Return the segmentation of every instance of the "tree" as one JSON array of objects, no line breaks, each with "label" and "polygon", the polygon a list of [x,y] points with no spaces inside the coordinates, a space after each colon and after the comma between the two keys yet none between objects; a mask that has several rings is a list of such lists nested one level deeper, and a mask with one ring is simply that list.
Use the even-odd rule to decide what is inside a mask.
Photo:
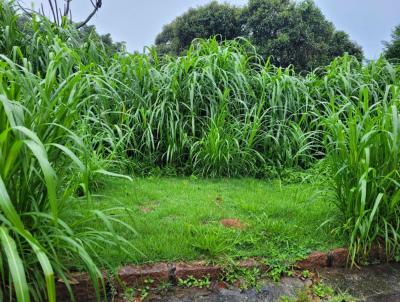
[{"label": "tree", "polygon": [[[62,0],[63,5],[59,4],[59,0],[47,0],[49,7],[51,11],[51,17],[54,23],[61,26],[66,19],[72,22],[72,17],[71,4],[72,0]],[[88,23],[94,16],[102,6],[102,0],[90,0],[93,7],[92,11],[88,15],[84,20],[76,23],[76,28],[79,29],[83,27],[88,24]],[[46,17],[43,4],[42,2],[40,11],[33,11],[24,7],[20,3],[20,7],[27,15],[32,16],[32,14],[41,15],[39,16]]]},{"label": "tree", "polygon": [[[291,0],[250,0],[246,7],[240,8],[214,2],[208,5],[192,9],[166,26],[156,40],[156,47],[163,53],[181,54],[190,44],[194,38],[208,38],[213,35],[221,35],[221,39],[231,39],[241,36],[250,40],[256,47],[260,55],[266,58],[272,56],[271,60],[274,64],[285,67],[293,64],[298,71],[307,71],[319,66],[328,64],[335,57],[348,53],[362,60],[363,56],[362,48],[352,41],[344,31],[336,31],[334,25],[326,19],[319,8],[310,0],[298,2]],[[222,17],[227,13],[231,15],[230,19]]]},{"label": "tree", "polygon": [[272,62],[280,66],[287,66],[293,64],[298,71],[307,71],[320,66],[328,64],[334,58],[342,55],[346,52],[359,58],[362,59],[363,55],[361,47],[350,40],[348,35],[341,31],[336,31],[334,26],[331,22],[327,21],[320,9],[310,0],[299,2],[288,0],[250,0],[242,15],[246,35],[250,38],[257,48],[260,54],[266,57],[272,55]]},{"label": "tree", "polygon": [[397,26],[396,26],[392,33],[392,41],[390,42],[384,42],[385,49],[384,52],[385,57],[389,59],[390,60],[400,60],[400,25],[399,25]]},{"label": "tree", "polygon": [[193,9],[193,8],[164,27],[162,32],[156,38],[156,45],[161,53],[179,54],[188,48],[194,39],[199,38],[208,38],[217,35],[222,39],[233,39],[241,35],[240,8],[227,4],[220,4],[216,1],[212,1],[210,4]]}]

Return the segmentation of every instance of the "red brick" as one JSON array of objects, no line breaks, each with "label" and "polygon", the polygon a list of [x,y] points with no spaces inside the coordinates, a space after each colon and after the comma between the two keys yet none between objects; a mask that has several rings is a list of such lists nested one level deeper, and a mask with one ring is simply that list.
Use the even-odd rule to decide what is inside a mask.
[{"label": "red brick", "polygon": [[164,282],[168,282],[170,278],[172,267],[165,263],[160,263],[160,264],[137,266],[127,266],[120,268],[118,275],[120,280],[124,283],[125,286],[132,287],[143,284],[148,278],[154,280],[154,283]]},{"label": "red brick", "polygon": [[215,265],[208,265],[202,261],[197,262],[187,263],[178,263],[176,266],[176,270],[175,275],[177,279],[186,279],[191,276],[195,278],[200,279],[204,278],[208,276],[213,280],[218,279],[222,272],[222,267]]},{"label": "red brick", "polygon": [[349,255],[348,249],[343,248],[340,248],[333,250],[330,254],[332,261],[332,267],[346,267],[348,263]]},{"label": "red brick", "polygon": [[314,252],[306,259],[298,262],[295,266],[300,269],[308,269],[312,270],[313,269],[327,267],[328,265],[328,255],[325,253],[318,252]]}]

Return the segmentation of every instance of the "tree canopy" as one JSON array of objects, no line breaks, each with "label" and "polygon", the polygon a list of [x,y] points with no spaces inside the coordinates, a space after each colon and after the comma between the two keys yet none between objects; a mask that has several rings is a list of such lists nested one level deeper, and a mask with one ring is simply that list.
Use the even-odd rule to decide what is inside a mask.
[{"label": "tree canopy", "polygon": [[335,57],[348,53],[362,60],[363,54],[361,47],[351,41],[348,34],[342,31],[337,31],[332,23],[327,20],[319,8],[310,0],[298,2],[291,0],[250,0],[245,7],[238,7],[227,4],[220,4],[214,1],[207,5],[190,10],[163,27],[163,31],[156,37],[156,46],[162,54],[178,55],[183,53],[195,38],[208,38],[217,34],[220,39],[232,39],[238,37],[244,37],[250,40],[256,47],[258,52],[265,58],[272,56],[271,60],[274,64],[285,67],[293,64],[298,71],[310,70],[316,67],[327,64]]},{"label": "tree canopy", "polygon": [[213,1],[207,5],[192,9],[185,13],[181,16],[176,18],[172,23],[165,25],[163,30],[156,38],[156,44],[162,53],[175,54],[179,54],[188,48],[194,39],[199,38],[208,38],[212,36],[219,35],[221,39],[231,40],[241,35],[241,23],[240,16],[241,10],[237,7],[225,3],[223,4]]},{"label": "tree canopy", "polygon": [[384,53],[387,59],[392,60],[400,60],[400,25],[399,25],[397,26],[396,26],[392,33],[392,40],[389,42],[384,42],[385,48],[385,49]]}]

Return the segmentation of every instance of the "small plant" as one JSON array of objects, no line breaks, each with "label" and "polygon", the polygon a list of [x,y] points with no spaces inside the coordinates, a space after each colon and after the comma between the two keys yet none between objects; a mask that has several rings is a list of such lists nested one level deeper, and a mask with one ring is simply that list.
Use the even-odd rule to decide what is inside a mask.
[{"label": "small plant", "polygon": [[312,291],[309,287],[305,287],[302,289],[300,289],[296,291],[296,299],[295,299],[292,301],[299,302],[311,302],[314,300],[313,297]]},{"label": "small plant", "polygon": [[302,277],[306,279],[308,279],[309,278],[311,274],[309,270],[304,270],[302,273]]},{"label": "small plant", "polygon": [[295,298],[291,298],[287,296],[283,296],[281,297],[280,298],[280,302],[297,302]]},{"label": "small plant", "polygon": [[334,292],[333,288],[329,286],[322,282],[318,283],[319,284],[314,285],[313,290],[314,293],[317,297],[325,299],[327,298],[331,298],[334,294]]},{"label": "small plant", "polygon": [[259,289],[259,283],[258,281],[261,276],[261,271],[257,268],[250,269],[238,267],[235,263],[233,263],[225,269],[222,279],[227,282],[232,284],[238,281],[240,282],[240,289],[245,290],[252,288]]},{"label": "small plant", "polygon": [[157,286],[157,291],[162,293],[166,293],[168,291],[173,287],[173,284],[169,282],[161,281],[163,282],[160,282]]},{"label": "small plant", "polygon": [[329,299],[328,302],[353,302],[358,301],[355,298],[350,295],[345,293],[341,293],[341,294],[336,295]]},{"label": "small plant", "polygon": [[146,278],[144,281],[144,287],[142,287],[138,290],[140,298],[142,301],[146,299],[149,295],[151,287],[151,286],[154,282],[155,281],[151,278]]},{"label": "small plant", "polygon": [[266,261],[266,265],[267,264],[269,268],[267,272],[268,277],[269,277],[275,282],[279,282],[282,276],[284,275],[289,276],[289,277],[293,275],[292,264],[294,261],[287,255],[282,254],[278,256],[277,256],[271,260]]},{"label": "small plant", "polygon": [[210,277],[209,275],[201,279],[198,279],[192,276],[188,276],[188,278],[184,279],[178,279],[178,286],[188,288],[194,288],[192,287],[199,288],[209,288],[211,285]]},{"label": "small plant", "polygon": [[240,287],[242,290],[246,290],[250,288],[254,288],[258,291],[260,288],[258,281],[261,275],[260,269],[256,268],[252,268],[254,269],[243,269],[242,272],[242,283],[241,281]]},{"label": "small plant", "polygon": [[135,302],[136,298],[136,290],[133,288],[125,288],[123,295],[123,297],[124,301],[129,302]]}]

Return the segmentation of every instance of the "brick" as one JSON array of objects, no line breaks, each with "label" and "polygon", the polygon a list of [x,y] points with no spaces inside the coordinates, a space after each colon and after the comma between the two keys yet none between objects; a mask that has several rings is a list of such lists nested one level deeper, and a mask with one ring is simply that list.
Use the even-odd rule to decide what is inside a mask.
[{"label": "brick", "polygon": [[348,263],[349,255],[348,249],[344,248],[339,248],[334,250],[330,252],[331,262],[331,267],[346,267]]},{"label": "brick", "polygon": [[307,269],[312,270],[318,268],[323,268],[328,266],[328,256],[326,253],[318,252],[314,252],[306,259],[298,262],[295,266],[299,269]]},{"label": "brick", "polygon": [[130,287],[134,287],[138,285],[142,285],[148,279],[154,280],[154,283],[167,282],[170,280],[172,271],[173,271],[173,267],[165,263],[160,263],[160,264],[137,266],[127,266],[120,268],[118,275],[120,280],[125,284],[123,285]]},{"label": "brick", "polygon": [[186,279],[190,276],[193,276],[195,278],[200,279],[204,278],[208,276],[213,280],[217,280],[222,273],[222,268],[217,265],[208,265],[202,261],[187,263],[180,263],[176,264],[176,268],[175,275],[177,279]]}]

